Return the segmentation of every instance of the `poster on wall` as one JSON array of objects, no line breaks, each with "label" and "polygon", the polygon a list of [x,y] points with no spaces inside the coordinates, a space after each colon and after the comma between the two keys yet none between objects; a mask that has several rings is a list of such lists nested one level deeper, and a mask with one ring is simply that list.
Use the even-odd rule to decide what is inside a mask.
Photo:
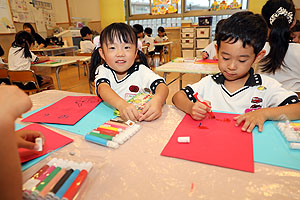
[{"label": "poster on wall", "polygon": [[8,2],[8,0],[0,0],[0,33],[15,33],[16,31],[15,27],[13,23],[12,17],[10,9]]},{"label": "poster on wall", "polygon": [[153,15],[162,15],[166,14],[177,13],[177,4],[179,0],[153,0],[153,3],[151,13]]},{"label": "poster on wall", "polygon": [[13,21],[18,22],[24,23],[26,22],[30,23],[34,23],[34,18],[32,13],[30,9],[30,0],[10,0],[10,3],[13,17]]}]

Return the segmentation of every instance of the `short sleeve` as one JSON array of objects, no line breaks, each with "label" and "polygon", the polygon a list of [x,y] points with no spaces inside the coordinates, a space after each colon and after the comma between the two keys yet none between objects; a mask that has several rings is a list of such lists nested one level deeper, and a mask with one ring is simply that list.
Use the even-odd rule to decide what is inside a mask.
[{"label": "short sleeve", "polygon": [[30,51],[32,57],[31,60],[33,62],[37,62],[38,61],[38,57],[33,53]]},{"label": "short sleeve", "polygon": [[99,94],[98,93],[98,86],[103,83],[108,83],[106,84],[110,85],[110,82],[108,74],[108,69],[106,69],[103,65],[99,65],[101,66],[98,66],[95,72],[95,88],[97,96],[101,98]]},{"label": "short sleeve", "polygon": [[143,79],[142,79],[144,84],[143,84],[145,88],[149,88],[153,94],[155,94],[157,86],[160,84],[165,84],[165,80],[157,74],[155,73],[150,69],[144,65],[140,65],[139,67],[141,71],[142,76],[143,74]]},{"label": "short sleeve", "polygon": [[208,87],[211,83],[211,76],[207,76],[203,78],[198,82],[193,84],[189,84],[184,88],[180,89],[183,91],[184,91],[190,101],[195,102],[196,102],[196,98],[193,95],[196,93],[198,93],[198,96],[203,97],[201,98],[206,99],[205,96],[205,88],[209,88]]}]

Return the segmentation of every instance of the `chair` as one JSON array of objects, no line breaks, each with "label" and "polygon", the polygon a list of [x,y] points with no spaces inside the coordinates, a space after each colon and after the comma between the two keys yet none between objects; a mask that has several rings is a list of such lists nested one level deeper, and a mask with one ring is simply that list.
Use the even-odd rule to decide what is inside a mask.
[{"label": "chair", "polygon": [[[54,85],[48,83],[40,85],[39,86],[36,75],[33,70],[19,70],[21,71],[8,70],[7,72],[9,77],[10,83],[16,85],[22,89],[22,90],[30,95],[34,93],[40,92],[47,89],[52,86]],[[31,88],[25,87],[29,85],[34,87],[36,88]]]},{"label": "chair", "polygon": [[3,84],[8,84],[9,86],[10,83],[7,71],[9,70],[5,67],[0,67],[0,84],[5,83]]},{"label": "chair", "polygon": [[[78,63],[78,67],[79,79],[80,77],[80,66],[83,65],[87,68],[84,68],[84,75],[85,77],[88,72],[89,63],[84,61],[79,61]],[[91,57],[92,55],[92,53],[85,53],[79,52],[75,55],[78,56],[87,56]]]}]

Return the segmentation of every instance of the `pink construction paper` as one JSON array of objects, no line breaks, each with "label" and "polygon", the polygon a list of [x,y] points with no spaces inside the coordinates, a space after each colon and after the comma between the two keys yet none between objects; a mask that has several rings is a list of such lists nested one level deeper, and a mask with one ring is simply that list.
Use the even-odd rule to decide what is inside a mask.
[{"label": "pink construction paper", "polygon": [[75,124],[88,113],[96,107],[101,101],[100,97],[94,96],[68,96],[50,106],[23,119],[22,122],[30,122],[51,123],[60,124],[73,125]]},{"label": "pink construction paper", "polygon": [[71,139],[55,132],[38,124],[31,124],[19,130],[34,130],[42,132],[45,137],[45,142],[43,147],[43,151],[39,152],[38,151],[21,148],[18,149],[21,162],[22,163],[36,158],[42,156],[55,150],[72,142],[73,142],[73,139]]},{"label": "pink construction paper", "polygon": [[214,64],[217,64],[218,62],[218,60],[209,59],[205,59],[203,60],[202,58],[201,60],[197,60],[196,59],[195,64],[212,64],[210,63]]},{"label": "pink construction paper", "polygon": [[[216,119],[205,119],[201,121],[193,120],[190,115],[186,115],[176,129],[170,140],[161,153],[161,155],[199,162],[218,166],[240,170],[250,172],[254,172],[253,144],[252,141],[252,133],[249,133],[241,131],[241,127],[236,127],[233,118],[237,114],[215,113]],[[190,136],[190,143],[177,143],[177,137]]]}]

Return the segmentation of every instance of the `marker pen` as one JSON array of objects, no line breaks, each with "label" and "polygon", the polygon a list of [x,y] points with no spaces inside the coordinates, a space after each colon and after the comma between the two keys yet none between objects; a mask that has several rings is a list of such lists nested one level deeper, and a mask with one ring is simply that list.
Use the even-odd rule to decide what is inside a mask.
[{"label": "marker pen", "polygon": [[54,177],[55,176],[56,176],[58,172],[63,168],[59,167],[56,167],[41,183],[37,186],[35,191],[41,192],[44,188]]},{"label": "marker pen", "polygon": [[107,123],[116,125],[121,126],[123,126],[125,128],[129,127],[127,124],[116,121],[108,120],[110,121],[105,122]]},{"label": "marker pen", "polygon": [[59,189],[55,195],[55,199],[61,199],[70,186],[76,178],[80,172],[80,170],[78,169],[73,168],[75,169],[74,171],[65,182]]},{"label": "marker pen", "polygon": [[102,128],[98,128],[95,130],[99,132],[99,133],[107,135],[114,136],[120,133],[117,131],[110,130]]},{"label": "marker pen", "polygon": [[117,148],[119,147],[118,143],[111,141],[101,138],[91,135],[87,134],[85,136],[85,140],[98,144],[105,146],[107,146],[113,148]]},{"label": "marker pen", "polygon": [[106,126],[100,125],[98,128],[106,129],[114,131],[120,132],[123,130],[120,128],[118,128]]},{"label": "marker pen", "polygon": [[39,194],[39,196],[44,197],[50,192],[50,191],[57,183],[63,176],[66,172],[66,169],[64,168],[62,168],[51,180],[44,188]]},{"label": "marker pen", "polygon": [[[198,92],[196,92],[193,96],[195,97],[197,101],[201,103],[210,108],[212,107],[206,102],[202,100],[201,102],[198,98]],[[209,113],[212,118],[215,118],[215,116],[213,112],[212,113],[212,109]]]},{"label": "marker pen", "polygon": [[90,132],[89,135],[91,135],[101,138],[108,140],[112,140],[113,136],[103,134],[94,132]]},{"label": "marker pen", "polygon": [[87,175],[91,169],[92,168],[92,164],[93,163],[90,162],[86,163],[84,169],[80,171],[80,172],[74,181],[66,192],[63,196],[62,200],[69,200],[73,199],[75,195],[83,183]]},{"label": "marker pen", "polygon": [[107,122],[102,125],[103,126],[104,126],[116,128],[120,129],[125,130],[127,127],[114,124],[114,123]]},{"label": "marker pen", "polygon": [[37,185],[40,181],[40,179],[38,179],[41,175],[45,173],[48,168],[52,165],[54,165],[52,164],[58,160],[55,158],[54,158],[41,168],[35,173],[34,174],[34,175],[23,184],[23,191],[28,190],[30,190]]}]

